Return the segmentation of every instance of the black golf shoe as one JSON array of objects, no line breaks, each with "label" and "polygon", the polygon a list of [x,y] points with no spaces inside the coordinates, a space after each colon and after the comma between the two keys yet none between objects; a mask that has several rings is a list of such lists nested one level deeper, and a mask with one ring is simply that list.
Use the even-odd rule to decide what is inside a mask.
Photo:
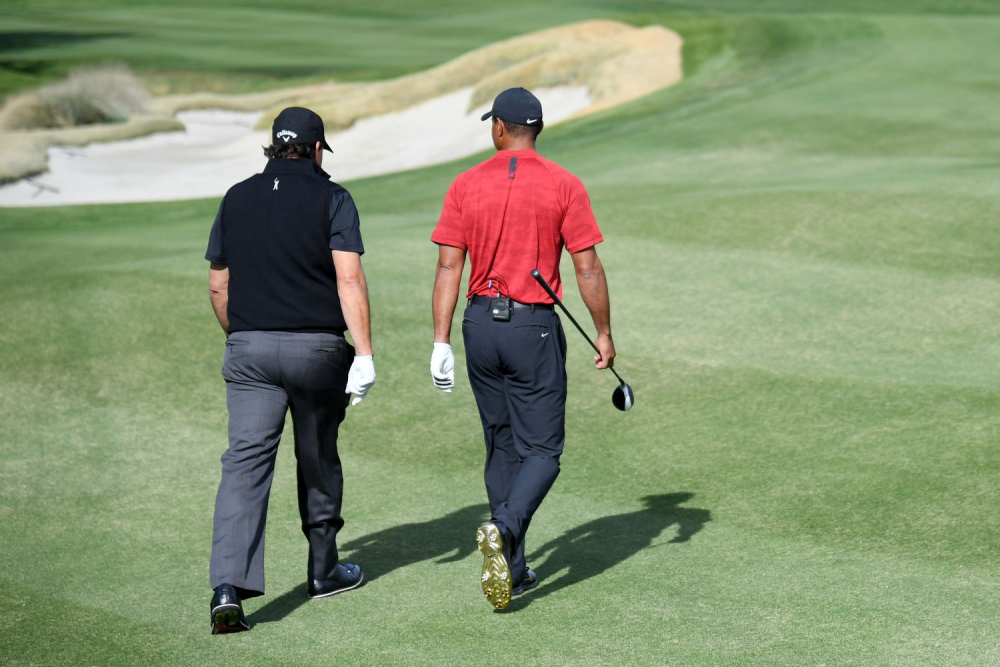
[{"label": "black golf shoe", "polygon": [[537,573],[529,568],[521,578],[513,585],[511,593],[512,596],[518,596],[534,588],[538,585]]},{"label": "black golf shoe", "polygon": [[348,563],[338,563],[331,578],[323,580],[310,580],[308,588],[308,598],[314,599],[327,597],[359,587],[363,581],[363,571],[359,565]]},{"label": "black golf shoe", "polygon": [[211,604],[211,620],[212,634],[224,634],[246,631],[251,628],[246,621],[239,597],[234,587],[228,584],[223,584],[216,588]]},{"label": "black golf shoe", "polygon": [[478,547],[484,557],[481,578],[481,584],[484,595],[493,607],[499,610],[505,609],[510,602],[512,587],[510,567],[511,535],[502,522],[486,522],[477,529],[476,538]]}]

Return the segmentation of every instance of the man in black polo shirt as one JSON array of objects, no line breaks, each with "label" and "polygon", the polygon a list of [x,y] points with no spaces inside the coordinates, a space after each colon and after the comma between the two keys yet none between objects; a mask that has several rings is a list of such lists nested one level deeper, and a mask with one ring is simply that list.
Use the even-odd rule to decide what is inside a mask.
[{"label": "man in black polo shirt", "polygon": [[[298,477],[298,501],[303,531],[310,545],[307,572],[309,598],[325,597],[360,586],[364,576],[359,565],[339,562],[335,536],[343,524],[341,509],[343,478],[337,447],[338,430],[353,392],[356,406],[375,383],[366,280],[359,257],[364,253],[357,210],[350,194],[322,170],[323,149],[329,150],[321,118],[308,109],[290,107],[280,113],[272,126],[272,145],[264,149],[269,160],[264,171],[232,187],[224,197],[211,232],[206,259],[211,262],[209,282],[212,305],[227,338],[222,374],[226,381],[230,447],[222,457],[222,477],[216,501],[210,574],[214,595],[211,605],[212,634],[248,630],[240,599],[264,594],[264,543],[266,512],[277,450],[289,408],[293,418]],[[354,348],[344,338],[345,329],[350,331]]]}]

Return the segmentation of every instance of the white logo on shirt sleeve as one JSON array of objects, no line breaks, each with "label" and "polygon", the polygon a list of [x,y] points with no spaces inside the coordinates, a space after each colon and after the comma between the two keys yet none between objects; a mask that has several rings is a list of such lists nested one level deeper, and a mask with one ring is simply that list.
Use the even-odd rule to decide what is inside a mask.
[{"label": "white logo on shirt sleeve", "polygon": [[275,177],[274,182],[273,191],[277,191],[279,188],[279,179]]}]

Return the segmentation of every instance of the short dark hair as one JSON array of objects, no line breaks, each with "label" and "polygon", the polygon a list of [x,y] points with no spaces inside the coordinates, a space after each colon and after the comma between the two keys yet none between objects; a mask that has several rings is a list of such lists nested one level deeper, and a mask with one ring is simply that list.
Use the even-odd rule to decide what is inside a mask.
[{"label": "short dark hair", "polygon": [[503,124],[507,133],[513,138],[528,137],[536,139],[543,129],[544,123],[540,122],[536,125],[530,125],[520,124],[497,118],[497,120]]},{"label": "short dark hair", "polygon": [[315,154],[315,145],[304,143],[295,143],[293,144],[274,144],[263,147],[265,156],[270,159],[285,158],[303,158],[312,159]]}]

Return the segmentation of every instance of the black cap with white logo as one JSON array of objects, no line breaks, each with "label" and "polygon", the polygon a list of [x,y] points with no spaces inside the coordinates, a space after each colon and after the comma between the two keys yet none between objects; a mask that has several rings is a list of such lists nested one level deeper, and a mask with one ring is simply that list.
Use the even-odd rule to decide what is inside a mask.
[{"label": "black cap with white logo", "polygon": [[272,127],[272,141],[273,145],[290,144],[314,144],[320,142],[325,150],[332,152],[332,150],[326,141],[323,121],[319,115],[308,109],[300,107],[289,107],[280,112],[274,120]]},{"label": "black cap with white logo", "polygon": [[509,122],[524,125],[539,125],[542,121],[542,107],[540,101],[529,91],[522,87],[504,90],[495,99],[491,110],[482,116],[483,122],[492,116]]}]

